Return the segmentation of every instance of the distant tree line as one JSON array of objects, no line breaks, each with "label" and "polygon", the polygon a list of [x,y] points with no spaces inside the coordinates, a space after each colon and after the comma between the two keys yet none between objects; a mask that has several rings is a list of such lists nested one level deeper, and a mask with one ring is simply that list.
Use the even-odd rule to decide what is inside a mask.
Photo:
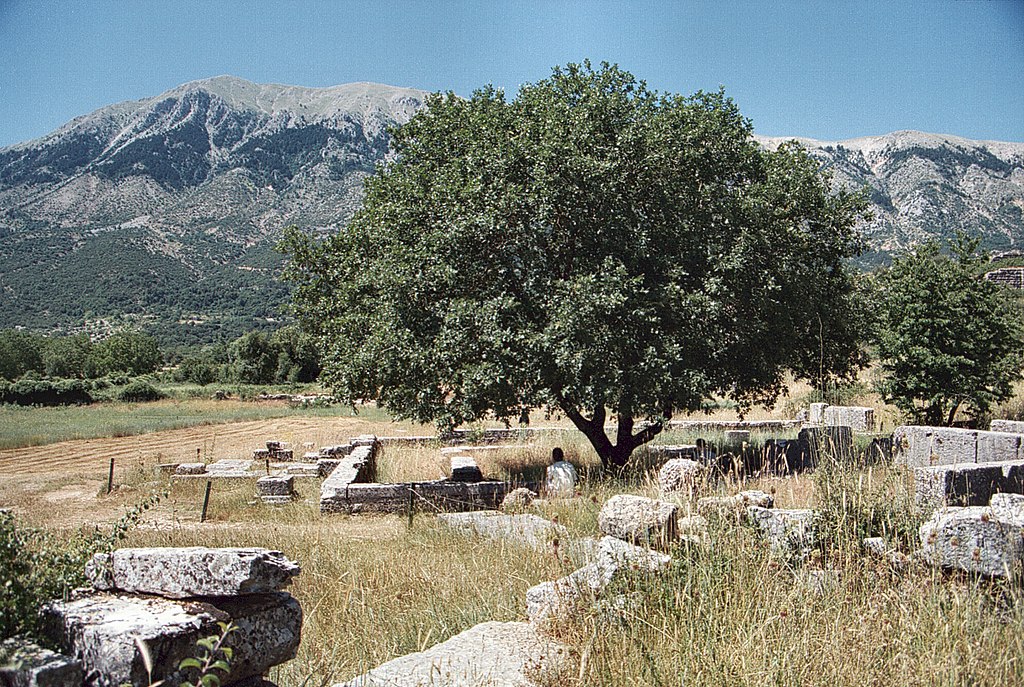
[{"label": "distant tree line", "polygon": [[[95,342],[88,335],[48,336],[22,330],[0,330],[0,378],[8,383],[0,383],[0,403],[51,405],[90,402],[90,381],[105,378],[129,378],[156,373],[173,362],[162,374],[164,380],[197,384],[228,383],[261,384],[308,383],[316,380],[320,371],[319,355],[311,337],[292,324],[269,334],[259,331],[249,332],[230,342],[215,343],[182,351],[162,350],[154,336],[140,331],[122,331]],[[130,394],[128,400],[148,400],[144,395]]]}]

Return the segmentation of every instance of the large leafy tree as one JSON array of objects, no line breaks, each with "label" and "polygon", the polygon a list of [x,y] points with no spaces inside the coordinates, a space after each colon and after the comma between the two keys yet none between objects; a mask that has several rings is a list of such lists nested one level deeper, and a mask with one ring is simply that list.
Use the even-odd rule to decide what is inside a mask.
[{"label": "large leafy tree", "polygon": [[878,327],[876,336],[883,377],[879,386],[884,399],[928,425],[951,425],[961,408],[975,417],[984,413],[994,404],[1011,396],[1012,382],[1020,377],[1022,336],[1015,312],[999,286],[980,278],[982,258],[976,255],[978,242],[962,235],[949,245],[949,253],[943,253],[939,242],[930,242],[894,260],[892,266],[878,276]]},{"label": "large leafy tree", "polygon": [[[523,87],[510,103],[499,89],[483,88],[468,99],[440,93],[392,137],[396,158],[367,182],[365,204],[346,228],[319,245],[293,229],[285,235],[298,313],[307,329],[317,332],[324,357],[322,379],[351,401],[374,398],[395,415],[452,426],[486,417],[518,418],[524,408],[543,406],[560,410],[588,437],[605,466],[622,466],[634,448],[653,438],[676,411],[700,409],[715,394],[730,397],[744,406],[776,400],[787,368],[810,379],[851,373],[860,357],[850,324],[851,276],[845,262],[859,247],[854,225],[866,206],[860,194],[832,193],[817,164],[794,144],[766,151],[753,140],[751,124],[722,92],[683,96],[654,93],[617,66],[556,68],[549,79]],[[605,422],[612,415],[618,420],[613,438],[605,434]]]}]

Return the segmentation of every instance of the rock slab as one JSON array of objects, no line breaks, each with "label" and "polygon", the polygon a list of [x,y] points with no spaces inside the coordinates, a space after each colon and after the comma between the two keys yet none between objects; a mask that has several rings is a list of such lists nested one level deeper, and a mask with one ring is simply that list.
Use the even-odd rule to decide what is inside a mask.
[{"label": "rock slab", "polygon": [[247,595],[277,591],[287,585],[300,571],[299,565],[285,557],[281,552],[258,548],[216,548],[196,547],[168,548],[129,548],[116,550],[109,554],[96,554],[87,565],[86,574],[96,589],[149,594],[175,599],[194,597]]},{"label": "rock slab", "polygon": [[0,684],[4,687],[64,687],[81,685],[84,680],[84,673],[81,662],[72,658],[41,647],[24,639],[16,638],[5,640],[0,647],[0,655],[7,656],[7,664],[0,664]]},{"label": "rock slab", "polygon": [[524,514],[508,515],[492,511],[477,511],[461,513],[447,513],[437,514],[438,521],[455,530],[493,540],[503,540],[522,545],[541,551],[550,549],[553,541],[567,542],[569,534],[565,527],[533,514]]},{"label": "rock slab", "polygon": [[672,503],[639,496],[619,494],[608,499],[599,512],[598,521],[600,532],[632,543],[654,545],[666,545],[676,538],[677,530],[678,506]]},{"label": "rock slab", "polygon": [[[230,672],[221,682],[226,685],[248,678],[262,676],[269,668],[294,658],[300,639],[302,612],[298,602],[287,593],[279,592],[245,597],[186,601],[103,593],[95,593],[69,601],[52,603],[44,609],[51,639],[67,654],[80,661],[93,687],[118,687],[123,684],[146,685],[158,680],[175,685],[191,677],[178,669],[180,661],[196,653],[196,640],[221,633],[217,621],[234,623],[239,629],[229,635],[226,645],[233,649]],[[136,641],[144,643],[153,659],[153,676],[148,675]]]},{"label": "rock slab", "polygon": [[920,505],[931,508],[939,508],[945,506],[980,506],[988,504],[996,493],[1024,494],[1024,461],[956,464],[914,468],[913,472],[916,502]]},{"label": "rock slab", "polygon": [[767,509],[751,505],[747,510],[749,520],[767,541],[773,553],[784,555],[805,554],[815,545],[816,537],[814,526],[814,511],[810,509]]},{"label": "rock slab", "polygon": [[573,666],[568,647],[540,633],[533,624],[518,622],[486,622],[469,629],[425,651],[399,657],[336,687],[539,687],[565,683]]},{"label": "rock slab", "polygon": [[704,465],[694,460],[685,458],[673,458],[663,464],[659,471],[659,486],[662,492],[691,491],[705,478],[706,471]]},{"label": "rock slab", "polygon": [[1018,573],[1021,559],[1024,554],[1024,538],[1021,533],[1021,522],[999,520],[997,511],[985,506],[943,508],[936,511],[919,529],[922,557],[932,564],[945,569],[959,570],[991,577],[1011,577]]}]

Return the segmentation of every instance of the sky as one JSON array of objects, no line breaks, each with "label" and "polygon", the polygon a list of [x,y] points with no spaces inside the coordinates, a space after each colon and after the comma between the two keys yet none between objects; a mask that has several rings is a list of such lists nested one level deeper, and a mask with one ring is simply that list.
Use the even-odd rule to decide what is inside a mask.
[{"label": "sky", "polygon": [[366,81],[467,95],[488,83],[505,89],[510,98],[521,85],[547,78],[553,66],[584,61],[617,63],[656,90],[686,94],[723,87],[762,135],[838,140],[910,129],[989,140],[1024,141],[1024,0],[832,0],[817,2],[731,0],[658,2],[489,0],[455,2],[371,1],[277,2],[254,0],[0,0],[0,147],[42,136],[74,117],[115,102],[150,97],[188,81],[229,73],[256,82],[317,86]]}]

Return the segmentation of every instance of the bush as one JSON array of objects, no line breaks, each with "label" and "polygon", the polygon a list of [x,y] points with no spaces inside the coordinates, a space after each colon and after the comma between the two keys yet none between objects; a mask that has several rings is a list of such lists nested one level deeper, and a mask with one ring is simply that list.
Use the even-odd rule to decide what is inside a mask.
[{"label": "bush", "polygon": [[148,382],[140,380],[136,380],[126,386],[118,392],[117,399],[126,402],[147,402],[159,400],[166,397],[161,391]]},{"label": "bush", "polygon": [[45,406],[84,404],[93,402],[93,398],[90,393],[92,384],[82,380],[34,380],[24,379],[13,383],[0,384],[0,403],[8,403],[26,406],[36,405]]}]

